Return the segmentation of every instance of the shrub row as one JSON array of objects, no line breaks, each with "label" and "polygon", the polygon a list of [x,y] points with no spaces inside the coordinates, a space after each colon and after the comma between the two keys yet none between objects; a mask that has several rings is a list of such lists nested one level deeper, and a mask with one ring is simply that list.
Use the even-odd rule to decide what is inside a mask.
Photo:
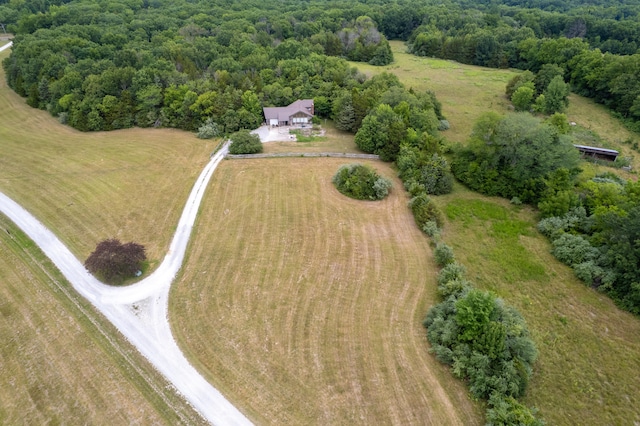
[{"label": "shrub row", "polygon": [[432,237],[436,245],[434,251],[436,263],[442,267],[437,276],[438,292],[443,301],[429,310],[423,323],[427,330],[427,337],[432,346],[431,350],[439,361],[451,365],[453,374],[468,383],[470,391],[474,397],[488,400],[486,419],[488,425],[544,425],[543,421],[535,417],[535,410],[531,410],[516,400],[524,394],[532,372],[532,366],[537,356],[537,350],[531,338],[525,321],[519,312],[492,293],[475,289],[473,283],[465,279],[465,267],[455,260],[453,249],[439,239],[439,229],[435,221],[426,221],[421,228]]},{"label": "shrub row", "polygon": [[538,230],[550,239],[554,256],[564,263],[572,267],[577,277],[592,287],[606,293],[622,308],[640,316],[640,245],[640,183],[624,180],[609,171],[586,181],[578,182],[571,191],[562,191],[548,198],[546,203],[541,203],[541,213],[546,217],[539,222]]}]

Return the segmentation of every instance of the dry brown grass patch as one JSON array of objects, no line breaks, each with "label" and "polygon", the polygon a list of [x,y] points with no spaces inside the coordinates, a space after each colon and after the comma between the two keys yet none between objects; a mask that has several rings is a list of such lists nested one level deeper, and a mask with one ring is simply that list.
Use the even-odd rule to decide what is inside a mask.
[{"label": "dry brown grass patch", "polygon": [[165,380],[90,307],[87,302],[78,297],[51,264],[4,216],[0,215],[0,399],[0,424],[175,424],[179,422],[200,423],[200,418],[189,406],[175,395]]},{"label": "dry brown grass patch", "polygon": [[[480,424],[482,419],[478,407],[469,401],[463,383],[453,379],[429,352],[421,321],[428,307],[435,302],[434,267],[427,238],[417,229],[406,205],[408,198],[397,179],[391,196],[380,202],[355,201],[340,194],[331,183],[332,176],[347,159],[299,159],[228,160],[222,163],[206,196],[185,268],[171,293],[170,320],[182,346],[190,358],[219,389],[260,424]],[[386,163],[370,163],[382,174],[391,178],[396,174]]]}]

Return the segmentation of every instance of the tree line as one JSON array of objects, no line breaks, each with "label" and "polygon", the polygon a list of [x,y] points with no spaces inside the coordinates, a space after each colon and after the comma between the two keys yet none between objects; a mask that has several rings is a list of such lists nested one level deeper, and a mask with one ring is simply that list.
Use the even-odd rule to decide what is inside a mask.
[{"label": "tree line", "polygon": [[47,110],[63,122],[83,131],[158,126],[195,130],[211,119],[225,133],[258,126],[262,121],[262,106],[282,106],[301,98],[319,98],[319,115],[331,114],[331,101],[342,91],[360,87],[366,78],[349,66],[344,58],[383,66],[393,60],[389,44],[372,19],[351,8],[325,10],[317,3],[302,13],[293,6],[279,2],[185,2],[131,2],[115,1],[75,1],[58,5],[52,4],[46,11],[22,16],[14,25],[16,34],[11,55],[3,63],[9,85],[32,106]]},{"label": "tree line", "polygon": [[[637,52],[640,33],[636,24],[624,19],[625,31],[620,33],[603,31],[598,31],[598,35],[589,38],[587,29],[601,27],[584,20],[569,16],[564,16],[565,23],[552,30],[545,31],[535,30],[527,16],[537,13],[529,12],[527,14],[505,15],[481,14],[483,21],[472,23],[463,20],[447,27],[435,23],[423,24],[414,30],[408,39],[409,51],[417,55],[456,60],[463,63],[498,68],[513,67],[537,73],[546,66],[555,66],[560,70],[564,80],[577,93],[590,98],[607,106],[633,130],[640,130],[640,56]],[[608,24],[602,27],[607,29],[609,20],[602,20]]]},{"label": "tree line", "polygon": [[[257,96],[259,104],[280,106],[298,98],[322,96],[331,102],[338,97],[330,84],[350,89],[361,76],[345,75],[347,66],[319,57],[328,56],[385,65],[394,59],[386,38],[407,40],[411,53],[490,67],[514,67],[538,73],[544,65],[556,64],[573,90],[608,106],[635,128],[640,117],[640,58],[636,53],[640,44],[640,3],[636,0],[615,6],[604,3],[560,2],[550,0],[489,2],[461,0],[439,1],[335,1],[285,2],[244,0],[240,1],[86,0],[49,0],[26,2],[1,0],[0,21],[17,35],[12,55],[4,64],[9,85],[33,106],[47,110],[80,130],[105,130],[134,126],[166,126],[194,130],[211,117],[225,133],[254,126],[262,120],[256,104],[246,105],[241,98],[248,90]],[[336,75],[326,75],[325,70],[336,67]]]}]

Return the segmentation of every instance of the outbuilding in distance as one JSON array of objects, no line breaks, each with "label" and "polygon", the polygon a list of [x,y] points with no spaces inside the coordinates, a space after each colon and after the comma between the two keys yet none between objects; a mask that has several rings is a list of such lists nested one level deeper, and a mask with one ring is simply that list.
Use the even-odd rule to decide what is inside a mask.
[{"label": "outbuilding in distance", "polygon": [[611,161],[615,161],[620,153],[615,150],[589,146],[579,145],[573,144],[580,152],[583,157],[587,157],[604,160]]}]

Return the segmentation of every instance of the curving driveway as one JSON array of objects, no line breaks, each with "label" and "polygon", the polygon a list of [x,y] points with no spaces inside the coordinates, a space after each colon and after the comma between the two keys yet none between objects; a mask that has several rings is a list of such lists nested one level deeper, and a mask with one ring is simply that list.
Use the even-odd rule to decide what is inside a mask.
[{"label": "curving driveway", "polygon": [[167,254],[156,271],[146,278],[131,286],[119,288],[105,285],[94,278],[57,237],[28,212],[0,191],[0,210],[28,235],[56,265],[78,293],[87,299],[118,328],[123,335],[142,353],[209,422],[219,425],[247,425],[252,423],[229,402],[191,366],[177,345],[172,335],[168,321],[168,299],[170,286],[182,264],[188,242],[204,192],[215,169],[228,151],[228,141],[220,151],[213,156],[198,178],[189,196]]}]

